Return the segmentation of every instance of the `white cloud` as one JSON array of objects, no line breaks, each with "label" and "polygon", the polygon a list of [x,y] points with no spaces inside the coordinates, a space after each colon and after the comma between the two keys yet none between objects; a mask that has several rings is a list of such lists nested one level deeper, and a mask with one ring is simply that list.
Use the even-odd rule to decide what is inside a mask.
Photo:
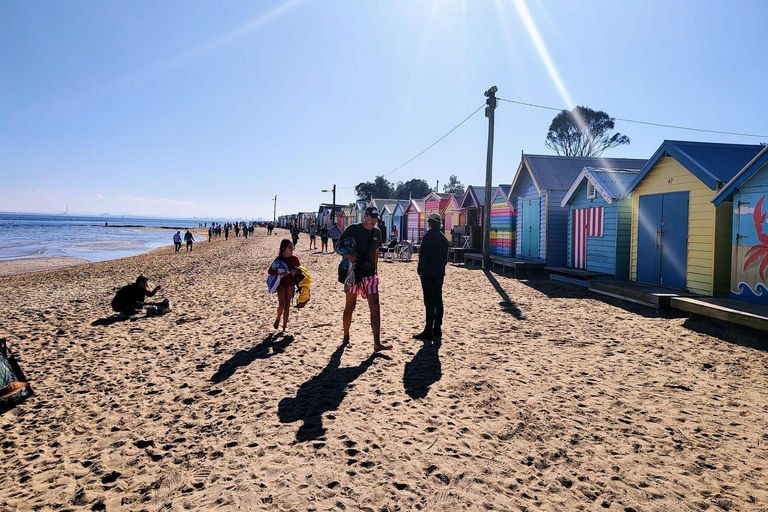
[{"label": "white cloud", "polygon": [[97,193],[96,196],[98,198],[104,198],[104,195],[100,193]]}]

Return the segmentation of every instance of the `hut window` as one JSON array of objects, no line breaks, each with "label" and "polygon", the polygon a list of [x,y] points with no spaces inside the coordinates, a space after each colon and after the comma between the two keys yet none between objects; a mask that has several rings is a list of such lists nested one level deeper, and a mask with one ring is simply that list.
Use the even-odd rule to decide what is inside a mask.
[{"label": "hut window", "polygon": [[594,183],[592,183],[588,181],[587,184],[587,198],[590,199],[594,199],[596,196],[596,190],[593,184]]}]

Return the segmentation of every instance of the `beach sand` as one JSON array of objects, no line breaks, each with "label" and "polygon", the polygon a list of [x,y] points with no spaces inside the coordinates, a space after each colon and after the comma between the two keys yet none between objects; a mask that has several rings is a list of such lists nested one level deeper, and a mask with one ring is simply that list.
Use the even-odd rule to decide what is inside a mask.
[{"label": "beach sand", "polygon": [[47,257],[45,258],[33,258],[10,260],[0,261],[0,276],[4,276],[53,269],[62,268],[87,263],[87,260],[65,257]]},{"label": "beach sand", "polygon": [[[195,244],[194,252],[174,254],[171,246],[131,258],[0,278],[1,334],[15,350],[37,396],[1,416],[0,510],[435,510],[599,510],[636,511],[767,510],[768,501],[768,354],[753,337],[696,321],[655,316],[647,309],[596,296],[577,287],[543,280],[522,281],[449,263],[444,290],[446,313],[442,345],[424,344],[409,337],[422,328],[423,310],[415,263],[380,264],[383,341],[395,345],[387,355],[373,355],[367,304],[361,301],[354,316],[350,348],[341,347],[342,285],[335,281],[339,257],[307,251],[308,237],[302,234],[296,254],[314,277],[310,305],[293,315],[285,335],[272,330],[277,298],[266,294],[265,274],[285,231],[268,238],[260,228],[257,236]],[[109,303],[116,289],[144,273],[173,303],[174,311],[166,316],[111,323]]]}]

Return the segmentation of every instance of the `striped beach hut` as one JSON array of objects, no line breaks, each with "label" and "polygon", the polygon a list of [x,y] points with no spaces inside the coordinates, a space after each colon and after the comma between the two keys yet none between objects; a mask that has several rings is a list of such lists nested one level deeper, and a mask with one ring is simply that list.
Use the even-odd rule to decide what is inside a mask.
[{"label": "striped beach hut", "polygon": [[632,202],[628,196],[629,187],[640,170],[625,170],[585,167],[574,182],[561,202],[561,206],[569,209],[567,242],[568,246],[567,266],[610,275],[619,280],[629,280],[630,247],[632,216]]},{"label": "striped beach hut", "polygon": [[707,296],[727,296],[730,288],[732,218],[732,203],[722,202],[717,206],[711,202],[716,192],[739,173],[764,147],[758,145],[728,144],[666,140],[659,148],[630,185],[633,212],[630,271],[630,278],[639,282],[679,289]]},{"label": "striped beach hut", "polygon": [[585,167],[628,169],[641,169],[647,160],[597,157],[576,157],[545,155],[523,155],[513,182],[510,196],[517,197],[517,218],[516,257],[544,263],[551,267],[565,267],[567,263],[567,240],[569,209],[561,205],[561,201],[576,179]]},{"label": "striped beach hut", "polygon": [[424,233],[426,220],[426,216],[424,214],[424,199],[411,199],[408,204],[403,213],[403,215],[406,219],[405,224],[406,231],[405,238],[406,239],[413,243],[420,243]]},{"label": "striped beach hut", "polygon": [[768,306],[768,222],[768,146],[765,146],[712,200],[716,208],[723,204],[732,210],[732,255],[729,297],[736,299]]},{"label": "striped beach hut", "polygon": [[[397,200],[397,202],[393,209],[392,218],[392,226],[396,226],[398,231],[398,239],[401,241],[407,238],[406,236],[407,228],[407,218],[404,213],[409,204],[409,200]],[[390,231],[391,233],[391,226]]]},{"label": "striped beach hut", "polygon": [[449,196],[441,201],[440,213],[443,218],[446,233],[450,233],[456,225],[463,225],[463,219],[460,215],[460,208],[459,201],[463,198],[463,194],[458,196],[452,193],[447,195]]},{"label": "striped beach hut", "polygon": [[490,245],[489,250],[491,255],[510,257],[515,257],[516,219],[516,211],[508,196],[511,189],[511,185],[499,185],[496,189],[491,199],[490,232]]}]

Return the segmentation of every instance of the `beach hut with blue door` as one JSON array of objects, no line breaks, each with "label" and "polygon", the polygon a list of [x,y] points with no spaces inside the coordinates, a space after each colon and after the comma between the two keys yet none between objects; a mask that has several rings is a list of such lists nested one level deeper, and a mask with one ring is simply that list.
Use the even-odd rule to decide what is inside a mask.
[{"label": "beach hut with blue door", "polygon": [[765,146],[712,200],[716,208],[725,203],[733,212],[732,231],[732,254],[729,297],[736,299],[768,306],[768,224],[766,220],[768,216],[768,146]]},{"label": "beach hut with blue door", "polygon": [[569,209],[560,205],[565,195],[585,167],[628,169],[641,169],[647,160],[636,159],[593,157],[577,157],[546,155],[529,155],[523,154],[509,195],[517,198],[517,216],[516,257],[544,263],[551,267],[565,267],[567,263],[567,241]]},{"label": "beach hut with blue door", "polygon": [[499,185],[493,194],[491,200],[490,231],[490,245],[489,250],[491,255],[507,257],[515,257],[516,224],[516,209],[510,201],[509,194],[512,185]]},{"label": "beach hut with blue door", "polygon": [[585,167],[574,182],[561,202],[561,206],[568,208],[567,259],[568,267],[609,275],[618,280],[628,280],[630,256],[632,215],[632,203],[628,196],[629,187],[639,173],[637,169],[626,170],[602,168]]},{"label": "beach hut with blue door", "polygon": [[397,227],[399,241],[406,239],[407,225],[407,218],[404,213],[409,204],[409,200],[398,200],[393,210],[392,219],[392,225]]},{"label": "beach hut with blue door", "polygon": [[637,175],[630,186],[633,208],[630,280],[677,289],[708,296],[727,296],[730,288],[732,205],[724,201],[715,207],[712,201],[716,193],[762,150],[762,146],[666,140]]}]

